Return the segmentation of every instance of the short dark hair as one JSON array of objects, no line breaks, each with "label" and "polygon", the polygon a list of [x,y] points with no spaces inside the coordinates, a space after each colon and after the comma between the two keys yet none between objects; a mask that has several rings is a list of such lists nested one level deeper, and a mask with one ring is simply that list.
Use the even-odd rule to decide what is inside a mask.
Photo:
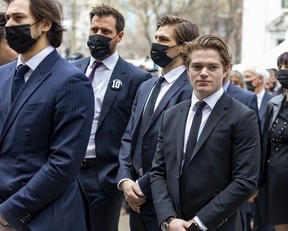
[{"label": "short dark hair", "polygon": [[5,12],[0,12],[0,42],[4,36],[4,28],[6,23]]},{"label": "short dark hair", "polygon": [[181,45],[185,42],[188,42],[193,40],[199,36],[199,29],[197,25],[192,23],[192,22],[183,18],[173,15],[168,15],[163,17],[158,21],[157,28],[167,25],[174,25],[175,27],[175,37],[177,45]]},{"label": "short dark hair", "polygon": [[92,6],[92,10],[89,15],[90,17],[90,23],[95,15],[99,17],[106,16],[113,16],[116,20],[116,29],[117,33],[119,33],[124,30],[125,25],[125,21],[124,17],[119,11],[112,7],[106,4],[100,4],[93,7]]},{"label": "short dark hair", "polygon": [[288,52],[285,52],[283,53],[278,57],[277,61],[277,65],[278,69],[280,69],[282,65],[283,66],[286,68],[288,68]]},{"label": "short dark hair", "polygon": [[[47,37],[51,45],[56,48],[60,46],[62,42],[63,35],[63,31],[65,31],[65,30],[61,24],[61,17],[62,7],[60,3],[56,0],[30,0],[30,9],[36,20],[41,20],[43,19],[51,21],[52,23],[51,29],[47,32]],[[5,1],[8,5],[14,0],[2,0]]]}]

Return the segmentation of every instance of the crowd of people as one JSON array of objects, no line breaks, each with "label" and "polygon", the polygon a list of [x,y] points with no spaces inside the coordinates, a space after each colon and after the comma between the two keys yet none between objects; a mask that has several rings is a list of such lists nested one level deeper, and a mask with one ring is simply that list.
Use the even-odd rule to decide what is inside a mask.
[{"label": "crowd of people", "polygon": [[288,231],[288,188],[286,183],[288,179],[288,130],[287,126],[288,116],[288,52],[283,53],[277,60],[278,70],[251,66],[241,72],[233,70],[232,59],[228,47],[222,39],[213,35],[202,35],[197,25],[190,21],[176,15],[165,15],[158,22],[149,56],[159,68],[159,72],[152,74],[124,60],[117,51],[118,44],[124,39],[125,19],[119,11],[107,4],[99,4],[91,7],[89,18],[87,45],[91,55],[71,60],[64,59],[57,51],[65,30],[61,23],[61,6],[56,0],[3,0],[8,7],[0,16],[0,231],[117,231],[121,209],[124,200],[128,205],[130,231],[137,231]]}]

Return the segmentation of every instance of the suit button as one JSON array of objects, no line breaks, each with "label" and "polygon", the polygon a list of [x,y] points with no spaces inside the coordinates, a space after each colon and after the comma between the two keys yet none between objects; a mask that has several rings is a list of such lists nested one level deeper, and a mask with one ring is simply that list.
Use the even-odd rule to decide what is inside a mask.
[{"label": "suit button", "polygon": [[179,176],[176,176],[176,178],[179,182]]},{"label": "suit button", "polygon": [[29,129],[25,129],[25,134],[26,136],[30,136],[30,130]]},{"label": "suit button", "polygon": [[13,192],[15,187],[13,186],[15,185],[10,185],[9,187],[9,191],[12,192]]},{"label": "suit button", "polygon": [[14,160],[15,165],[16,164],[19,164],[20,160],[20,159],[17,155]]},{"label": "suit button", "polygon": [[268,159],[267,161],[268,165],[270,163],[270,159]]}]

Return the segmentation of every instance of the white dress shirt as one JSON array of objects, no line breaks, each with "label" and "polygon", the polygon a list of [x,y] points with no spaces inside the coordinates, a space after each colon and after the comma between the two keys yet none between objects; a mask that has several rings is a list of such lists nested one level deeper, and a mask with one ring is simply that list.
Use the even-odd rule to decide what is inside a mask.
[{"label": "white dress shirt", "polygon": [[[97,128],[99,118],[105,94],[111,77],[113,71],[116,65],[119,58],[117,51],[115,53],[105,59],[101,61],[102,63],[96,70],[94,76],[94,78],[92,82],[93,92],[94,90],[95,103],[94,116],[89,140],[86,153],[85,158],[95,158],[96,156],[96,151],[95,136]],[[96,59],[91,56],[89,64],[85,74],[87,75],[88,77],[92,70],[92,66],[95,60]]]}]

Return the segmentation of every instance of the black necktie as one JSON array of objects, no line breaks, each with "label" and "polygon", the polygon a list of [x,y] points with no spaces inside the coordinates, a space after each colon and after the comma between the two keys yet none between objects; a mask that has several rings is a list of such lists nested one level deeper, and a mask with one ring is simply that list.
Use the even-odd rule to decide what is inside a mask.
[{"label": "black necktie", "polygon": [[200,126],[201,125],[202,117],[202,110],[206,104],[207,103],[203,101],[199,101],[195,104],[196,110],[191,127],[186,147],[186,151],[184,163],[182,168],[181,183],[181,191],[182,203],[182,207],[186,203],[182,201],[185,197],[186,186],[187,180],[187,171],[189,164],[190,160],[191,160],[194,149],[196,145]]},{"label": "black necktie", "polygon": [[18,93],[20,89],[21,89],[25,82],[24,76],[26,72],[30,69],[27,65],[21,65],[17,68],[16,73],[14,79],[14,83],[13,100],[14,100]]},{"label": "black necktie", "polygon": [[152,91],[148,100],[144,111],[142,115],[141,122],[138,134],[137,141],[133,157],[133,165],[136,170],[137,170],[141,169],[142,165],[142,155],[141,157],[142,149],[142,142],[144,135],[146,129],[148,125],[152,115],[154,112],[155,104],[158,96],[161,89],[161,85],[165,79],[164,77],[160,76],[157,81]]},{"label": "black necktie", "polygon": [[91,69],[92,67],[92,70],[88,77],[91,83],[93,81],[96,69],[101,65],[102,65],[102,62],[94,61],[94,64],[93,62]]}]

